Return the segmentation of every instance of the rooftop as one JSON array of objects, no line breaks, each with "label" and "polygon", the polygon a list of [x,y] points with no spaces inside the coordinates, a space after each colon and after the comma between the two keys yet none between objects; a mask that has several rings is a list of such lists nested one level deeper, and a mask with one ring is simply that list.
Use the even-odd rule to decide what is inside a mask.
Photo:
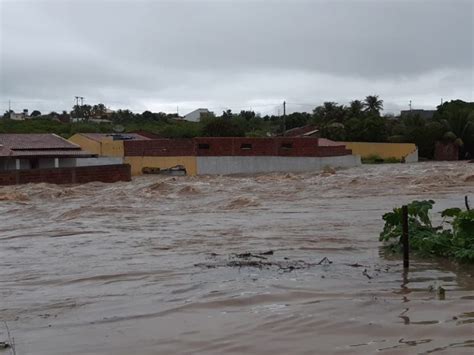
[{"label": "rooftop", "polygon": [[48,149],[80,149],[80,147],[76,145],[61,137],[54,134],[0,134],[0,144],[9,149],[18,150],[25,150]]},{"label": "rooftop", "polygon": [[150,138],[144,136],[137,133],[80,133],[80,135],[84,136],[92,140],[100,142],[101,141],[105,139],[116,140],[149,140]]},{"label": "rooftop", "polygon": [[54,134],[0,134],[0,157],[92,157],[96,155],[84,151],[77,145],[68,141],[61,137]]}]

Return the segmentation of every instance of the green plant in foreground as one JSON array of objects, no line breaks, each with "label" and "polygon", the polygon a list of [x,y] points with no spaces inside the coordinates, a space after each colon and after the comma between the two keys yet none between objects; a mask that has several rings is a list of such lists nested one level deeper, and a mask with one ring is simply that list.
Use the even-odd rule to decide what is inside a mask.
[{"label": "green plant in foreground", "polygon": [[[453,258],[459,261],[468,262],[474,262],[474,210],[468,210],[464,211],[459,208],[452,208],[444,210],[441,214],[447,227],[439,226],[433,226],[429,214],[435,202],[431,200],[414,201],[407,205],[408,209],[408,227],[411,250],[423,255]],[[383,230],[380,235],[380,241],[386,242],[386,246],[392,250],[401,250],[402,222],[402,208],[394,208],[392,212],[387,213],[382,216],[385,223]]]}]

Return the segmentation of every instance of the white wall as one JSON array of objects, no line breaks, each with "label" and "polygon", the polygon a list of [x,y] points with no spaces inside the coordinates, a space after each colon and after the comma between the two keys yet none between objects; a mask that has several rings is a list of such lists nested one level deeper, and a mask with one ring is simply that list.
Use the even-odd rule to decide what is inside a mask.
[{"label": "white wall", "polygon": [[405,162],[408,163],[412,163],[417,162],[419,161],[418,150],[417,148],[413,153],[409,154],[405,157]]},{"label": "white wall", "polygon": [[76,166],[87,166],[104,165],[108,165],[123,164],[124,160],[123,157],[99,157],[97,158],[83,158],[77,159],[76,164]]},{"label": "white wall", "polygon": [[345,168],[357,166],[361,165],[361,161],[360,156],[354,155],[344,155],[346,156],[324,157],[291,157],[269,156],[219,156],[197,157],[197,175],[217,174],[219,175],[238,174],[247,174],[273,172],[306,172],[323,170],[325,166]]}]

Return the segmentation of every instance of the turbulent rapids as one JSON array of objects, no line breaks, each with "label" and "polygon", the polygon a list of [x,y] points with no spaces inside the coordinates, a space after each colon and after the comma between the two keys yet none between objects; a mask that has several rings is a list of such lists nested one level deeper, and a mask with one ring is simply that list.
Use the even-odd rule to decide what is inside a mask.
[{"label": "turbulent rapids", "polygon": [[[269,174],[254,176],[210,177],[174,177],[152,176],[136,178],[131,182],[110,184],[94,183],[72,186],[60,186],[44,184],[0,187],[0,342],[7,340],[5,321],[15,339],[17,354],[53,355],[66,354],[243,354],[310,354],[319,353],[368,354],[377,352],[395,354],[439,352],[453,354],[470,354],[474,347],[474,268],[439,260],[413,259],[409,273],[403,273],[400,257],[384,254],[377,237],[383,225],[382,214],[395,206],[417,199],[436,199],[434,220],[442,220],[436,212],[449,207],[463,207],[465,194],[474,202],[474,164],[458,162],[381,165],[310,174]],[[446,291],[442,298],[435,290],[439,287]]]}]

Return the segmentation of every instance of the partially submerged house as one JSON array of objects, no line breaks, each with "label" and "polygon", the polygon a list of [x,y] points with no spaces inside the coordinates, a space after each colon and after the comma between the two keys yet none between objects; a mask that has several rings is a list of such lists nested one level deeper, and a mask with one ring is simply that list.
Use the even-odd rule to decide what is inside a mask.
[{"label": "partially submerged house", "polygon": [[124,158],[124,148],[123,141],[142,141],[152,139],[138,133],[78,133],[69,138],[69,141],[80,146],[80,147],[101,157],[117,157]]},{"label": "partially submerged house", "polygon": [[[85,183],[95,181],[107,182],[128,181],[132,178],[130,166],[121,162],[105,164],[97,161],[97,154],[92,153],[82,150],[80,146],[53,134],[0,134],[0,185],[10,185],[41,182],[59,184],[66,184]],[[91,163],[81,165],[81,161],[92,161]]]},{"label": "partially submerged house", "polygon": [[73,167],[77,165],[77,159],[95,157],[98,155],[82,150],[80,146],[72,143],[65,139],[54,134],[0,134],[0,170],[16,170],[69,167]]},{"label": "partially submerged house", "polygon": [[144,172],[164,170],[179,166],[183,167],[189,175],[224,174],[246,174],[270,172],[297,172],[322,170],[325,166],[340,167],[350,167],[360,165],[360,157],[354,154],[342,143],[333,142],[329,145],[327,140],[310,137],[283,137],[255,138],[233,137],[203,137],[191,139],[169,139],[161,138],[153,139],[136,134],[126,134],[118,136],[103,134],[77,134],[69,139],[75,143],[79,144],[85,149],[100,155],[104,158],[122,158],[124,163],[130,164],[132,175],[140,175]]}]

